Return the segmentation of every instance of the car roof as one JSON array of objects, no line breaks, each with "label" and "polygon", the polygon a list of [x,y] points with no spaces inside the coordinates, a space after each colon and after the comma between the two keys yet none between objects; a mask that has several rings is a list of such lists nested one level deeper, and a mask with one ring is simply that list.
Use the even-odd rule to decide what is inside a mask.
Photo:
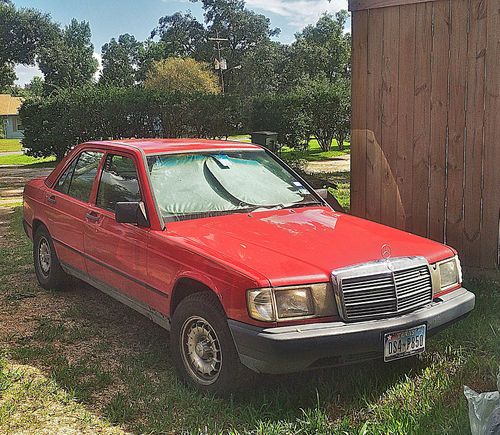
[{"label": "car roof", "polygon": [[197,151],[222,150],[261,149],[261,147],[254,144],[235,141],[217,140],[195,139],[186,138],[180,139],[161,139],[149,138],[147,139],[130,139],[106,141],[91,141],[86,143],[86,145],[90,144],[108,147],[108,146],[121,148],[124,147],[138,148],[144,151],[145,155],[168,153],[173,153]]}]

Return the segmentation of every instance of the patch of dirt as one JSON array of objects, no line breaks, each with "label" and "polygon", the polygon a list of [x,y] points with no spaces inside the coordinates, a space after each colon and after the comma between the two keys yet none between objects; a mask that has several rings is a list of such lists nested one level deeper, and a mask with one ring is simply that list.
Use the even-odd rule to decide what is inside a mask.
[{"label": "patch of dirt", "polygon": [[346,172],[350,171],[350,155],[345,155],[334,158],[330,160],[318,161],[307,162],[304,169],[306,173],[313,174],[320,174],[336,172]]},{"label": "patch of dirt", "polygon": [[0,206],[5,203],[22,201],[22,193],[26,182],[34,178],[45,177],[52,171],[52,168],[32,168],[20,166],[2,166],[0,169]]}]

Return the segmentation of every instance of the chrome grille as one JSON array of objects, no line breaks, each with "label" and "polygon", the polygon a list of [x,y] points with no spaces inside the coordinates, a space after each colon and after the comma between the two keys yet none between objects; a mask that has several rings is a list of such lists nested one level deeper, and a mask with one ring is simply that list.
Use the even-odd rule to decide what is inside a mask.
[{"label": "chrome grille", "polygon": [[386,260],[332,272],[333,282],[338,304],[345,320],[354,320],[375,318],[392,315],[396,315],[414,310],[430,302],[432,298],[432,283],[430,271],[425,259],[419,257],[405,258]]}]

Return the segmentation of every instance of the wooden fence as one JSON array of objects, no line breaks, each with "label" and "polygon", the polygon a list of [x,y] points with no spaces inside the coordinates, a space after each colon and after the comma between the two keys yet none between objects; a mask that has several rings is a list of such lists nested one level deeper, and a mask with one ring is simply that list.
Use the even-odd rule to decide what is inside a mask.
[{"label": "wooden fence", "polygon": [[351,206],[353,214],[447,243],[457,249],[465,266],[494,270],[500,268],[500,0],[349,0],[352,17],[353,54],[352,65],[352,94],[353,102],[351,172]]}]

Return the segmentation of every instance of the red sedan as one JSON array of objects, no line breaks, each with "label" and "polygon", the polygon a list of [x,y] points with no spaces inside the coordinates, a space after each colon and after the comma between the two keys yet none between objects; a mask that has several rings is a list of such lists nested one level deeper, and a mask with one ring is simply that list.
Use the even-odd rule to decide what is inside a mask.
[{"label": "red sedan", "polygon": [[170,331],[172,354],[179,373],[187,381],[205,392],[227,392],[235,389],[253,373],[285,373],[382,357],[386,362],[424,352],[427,336],[469,313],[474,308],[475,296],[461,286],[461,270],[456,251],[445,245],[336,211],[293,170],[270,152],[256,145],[222,141],[145,139],[86,143],[75,147],[47,178],[30,181],[24,190],[24,224],[27,235],[33,240],[34,265],[39,284],[46,289],[64,286],[69,275],[81,279],[140,312]]}]

